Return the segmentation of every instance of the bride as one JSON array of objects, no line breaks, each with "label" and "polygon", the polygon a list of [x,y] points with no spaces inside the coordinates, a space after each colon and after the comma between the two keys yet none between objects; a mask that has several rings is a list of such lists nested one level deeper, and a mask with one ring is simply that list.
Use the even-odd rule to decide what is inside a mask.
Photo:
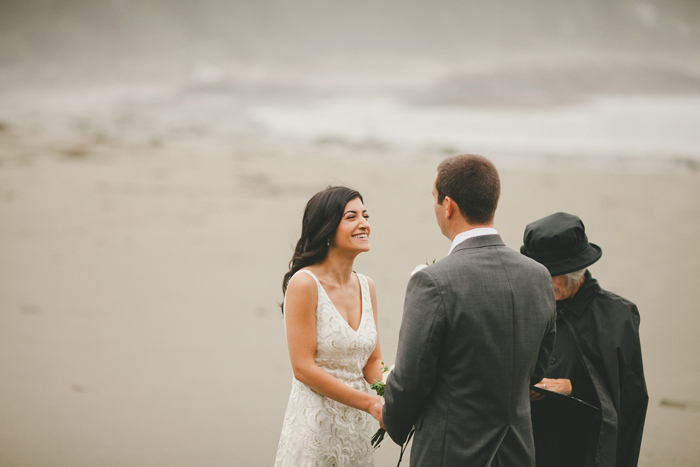
[{"label": "bride", "polygon": [[302,225],[302,232],[283,282],[285,323],[289,354],[294,376],[274,466],[374,466],[373,450],[369,444],[374,422],[380,416],[381,398],[369,394],[368,383],[382,379],[381,354],[378,340],[376,294],[373,281],[362,274],[352,272],[355,256],[369,250],[370,225],[361,195],[356,191],[341,186],[329,187],[313,196],[306,205]]}]

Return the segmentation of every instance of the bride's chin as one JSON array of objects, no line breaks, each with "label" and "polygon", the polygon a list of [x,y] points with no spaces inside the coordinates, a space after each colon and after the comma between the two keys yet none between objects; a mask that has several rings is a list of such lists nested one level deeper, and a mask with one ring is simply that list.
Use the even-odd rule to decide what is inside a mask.
[{"label": "bride's chin", "polygon": [[366,241],[357,241],[353,242],[353,243],[354,248],[352,249],[363,251],[367,251],[370,249],[370,245],[368,240],[364,240]]}]

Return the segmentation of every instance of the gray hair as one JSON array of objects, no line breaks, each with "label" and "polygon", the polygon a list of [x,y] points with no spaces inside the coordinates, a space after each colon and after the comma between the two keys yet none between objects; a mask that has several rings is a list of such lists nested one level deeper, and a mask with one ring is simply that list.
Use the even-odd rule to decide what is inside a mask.
[{"label": "gray hair", "polygon": [[586,268],[580,270],[566,274],[565,274],[568,278],[569,279],[569,283],[578,283],[586,272]]}]

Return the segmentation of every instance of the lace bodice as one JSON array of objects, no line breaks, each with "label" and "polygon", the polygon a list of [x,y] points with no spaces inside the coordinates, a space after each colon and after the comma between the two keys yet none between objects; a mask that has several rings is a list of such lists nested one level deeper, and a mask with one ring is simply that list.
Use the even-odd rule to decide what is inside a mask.
[{"label": "lace bodice", "polygon": [[[275,466],[336,466],[374,466],[370,438],[376,426],[372,417],[363,411],[344,405],[317,393],[293,377],[291,392],[285,416],[276,458]],[[363,370],[376,345],[377,335],[367,278],[357,273],[361,290],[361,319],[357,331],[353,330],[337,310],[316,277],[309,270],[302,270],[296,273],[306,273],[313,277],[317,284],[318,298],[316,313],[316,334],[317,340],[316,363],[327,372],[349,386],[369,393],[368,383],[364,380]]]}]

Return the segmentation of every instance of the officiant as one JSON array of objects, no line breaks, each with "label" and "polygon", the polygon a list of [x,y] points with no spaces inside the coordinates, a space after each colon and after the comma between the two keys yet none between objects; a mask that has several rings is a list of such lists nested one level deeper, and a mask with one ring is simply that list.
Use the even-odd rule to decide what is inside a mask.
[{"label": "officiant", "polygon": [[535,386],[584,401],[580,404],[570,398],[532,393],[531,404],[537,467],[583,466],[637,466],[648,400],[643,368],[639,332],[640,315],[635,304],[611,292],[604,290],[587,269],[602,257],[601,247],[588,242],[583,222],[576,216],[559,212],[526,225],[521,253],[543,264],[551,273],[557,307],[556,338],[544,379]]}]

